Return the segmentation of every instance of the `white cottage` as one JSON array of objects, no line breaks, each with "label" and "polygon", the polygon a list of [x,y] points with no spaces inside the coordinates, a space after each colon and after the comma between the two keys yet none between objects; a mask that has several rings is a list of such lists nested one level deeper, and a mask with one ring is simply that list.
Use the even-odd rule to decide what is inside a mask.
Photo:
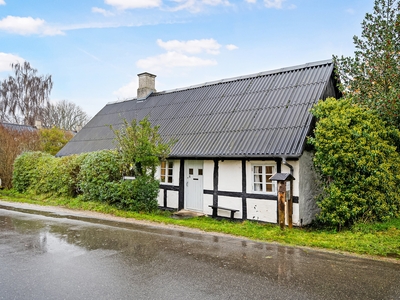
[{"label": "white cottage", "polygon": [[139,86],[136,98],[107,104],[57,155],[62,156],[105,149],[115,149],[114,136],[108,125],[120,126],[123,120],[141,119],[147,116],[152,124],[161,126],[159,132],[163,138],[177,140],[167,161],[162,163],[157,174],[161,182],[158,200],[160,207],[179,210],[184,209],[205,213],[209,215],[261,221],[273,223],[278,223],[276,182],[269,179],[276,173],[292,173],[295,179],[293,183],[293,224],[305,225],[311,222],[317,211],[314,197],[316,192],[316,180],[312,162],[312,153],[307,150],[306,137],[312,133],[314,121],[309,109],[320,99],[340,96],[335,79],[333,61],[327,60],[303,65],[234,78],[227,79],[169,91],[155,92],[155,75],[148,73],[139,74]]}]

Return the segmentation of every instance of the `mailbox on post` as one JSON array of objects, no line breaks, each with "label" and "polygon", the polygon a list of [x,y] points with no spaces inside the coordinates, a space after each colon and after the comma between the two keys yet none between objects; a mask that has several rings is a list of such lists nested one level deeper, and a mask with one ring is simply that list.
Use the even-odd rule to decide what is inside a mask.
[{"label": "mailbox on post", "polygon": [[284,229],[285,225],[286,217],[286,212],[287,210],[288,221],[288,225],[291,229],[293,224],[292,218],[293,210],[293,181],[295,178],[289,173],[277,173],[271,177],[270,180],[278,182],[278,201],[277,205],[278,209],[278,221],[281,229]]}]

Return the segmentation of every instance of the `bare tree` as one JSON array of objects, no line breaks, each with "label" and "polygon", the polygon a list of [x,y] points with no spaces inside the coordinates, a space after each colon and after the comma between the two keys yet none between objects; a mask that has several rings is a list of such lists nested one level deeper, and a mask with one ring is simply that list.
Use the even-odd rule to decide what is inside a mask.
[{"label": "bare tree", "polygon": [[0,118],[4,121],[12,122],[20,124],[32,125],[33,126],[36,120],[41,120],[45,110],[49,103],[49,97],[53,84],[51,77],[51,75],[41,76],[37,75],[37,70],[31,67],[30,62],[24,62],[23,64],[17,63],[10,65],[14,71],[14,76],[10,76],[0,83]]},{"label": "bare tree", "polygon": [[62,100],[55,103],[51,103],[47,106],[46,111],[44,115],[43,122],[43,126],[48,128],[53,127],[60,128],[66,130],[78,131],[88,122],[90,118],[87,113],[82,110],[82,108],[72,102],[66,100]]}]

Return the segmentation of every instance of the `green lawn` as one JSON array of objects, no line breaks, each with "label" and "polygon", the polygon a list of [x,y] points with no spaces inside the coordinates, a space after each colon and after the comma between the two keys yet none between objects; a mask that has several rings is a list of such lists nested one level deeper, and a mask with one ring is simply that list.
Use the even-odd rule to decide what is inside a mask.
[{"label": "green lawn", "polygon": [[249,221],[237,222],[233,222],[226,220],[219,221],[208,217],[202,217],[187,219],[174,219],[169,212],[160,212],[151,214],[137,213],[120,210],[112,206],[96,202],[88,202],[82,201],[78,198],[66,199],[68,198],[45,198],[42,196],[21,195],[10,191],[0,191],[0,199],[12,202],[21,202],[41,205],[54,206],[60,206],[72,209],[94,211],[109,214],[116,216],[151,221],[159,223],[178,225],[202,230],[210,232],[217,232],[240,236],[259,241],[272,242],[276,242],[288,245],[313,247],[382,257],[394,258],[400,262],[400,219],[394,219],[385,223],[369,224],[359,224],[350,229],[343,230],[339,232],[333,230],[309,228],[293,228],[292,230],[286,229],[282,232],[277,225],[266,224]]}]

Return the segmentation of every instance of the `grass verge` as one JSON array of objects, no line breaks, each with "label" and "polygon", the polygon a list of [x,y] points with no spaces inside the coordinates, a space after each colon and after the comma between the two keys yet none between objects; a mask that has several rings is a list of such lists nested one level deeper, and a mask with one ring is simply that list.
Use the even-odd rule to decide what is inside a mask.
[{"label": "grass verge", "polygon": [[12,191],[0,191],[0,199],[12,202],[19,202],[51,206],[60,206],[72,209],[92,211],[110,214],[115,216],[182,226],[199,229],[204,231],[224,233],[247,238],[258,241],[271,242],[276,242],[288,245],[313,247],[381,257],[393,258],[400,261],[400,218],[383,223],[367,224],[358,224],[349,229],[338,232],[330,229],[298,228],[288,229],[281,231],[277,225],[268,224],[249,221],[233,222],[226,220],[219,221],[208,217],[202,217],[187,219],[172,219],[170,212],[160,212],[149,214],[125,211],[107,204],[89,201],[83,201],[79,198],[58,198],[19,194]]}]

